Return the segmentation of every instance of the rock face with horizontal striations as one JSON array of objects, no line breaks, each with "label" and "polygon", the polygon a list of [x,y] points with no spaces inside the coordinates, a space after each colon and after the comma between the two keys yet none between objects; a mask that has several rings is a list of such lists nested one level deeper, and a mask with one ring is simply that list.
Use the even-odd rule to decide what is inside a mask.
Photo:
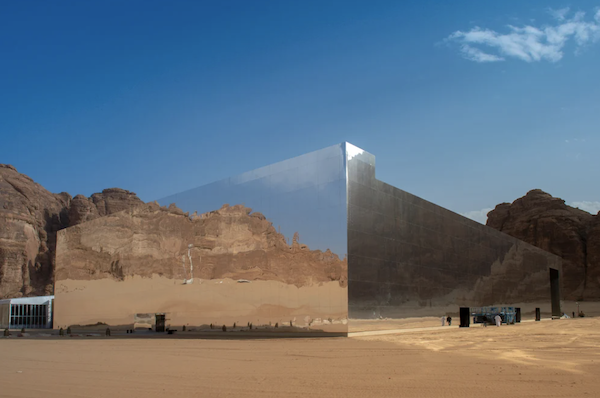
[{"label": "rock face with horizontal striations", "polygon": [[193,277],[205,280],[218,279],[277,281],[300,287],[324,282],[338,281],[341,287],[347,286],[347,262],[330,251],[311,250],[295,240],[289,246],[284,238],[262,214],[240,205],[224,205],[221,209],[200,215],[191,219],[173,206],[165,209],[151,203],[131,210],[116,213],[61,231],[58,240],[56,280],[86,280],[107,279],[120,280],[135,276],[149,278],[157,276],[178,280],[185,280]]},{"label": "rock face with horizontal striations", "polygon": [[73,198],[67,193],[55,194],[51,193],[27,176],[18,172],[14,166],[0,164],[0,298],[43,295],[53,293],[53,273],[55,262],[56,233],[61,229],[136,206],[143,203],[135,194],[118,188],[108,189],[89,198],[79,195]]},{"label": "rock face with horizontal striations", "polygon": [[75,225],[95,219],[100,217],[98,210],[95,204],[89,199],[83,195],[76,195],[72,200],[69,209],[69,220],[71,225]]},{"label": "rock face with horizontal striations", "polygon": [[562,278],[564,299],[571,300],[600,299],[600,217],[570,206],[566,205],[564,201],[540,190],[536,189],[528,192],[525,196],[516,200],[512,204],[504,203],[497,205],[495,209],[488,213],[487,225],[559,256],[563,258],[563,273]]}]

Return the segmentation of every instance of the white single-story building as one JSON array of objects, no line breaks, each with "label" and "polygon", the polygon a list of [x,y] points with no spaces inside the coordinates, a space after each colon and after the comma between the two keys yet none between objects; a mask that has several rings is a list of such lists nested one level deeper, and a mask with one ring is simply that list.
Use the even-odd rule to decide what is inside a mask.
[{"label": "white single-story building", "polygon": [[53,325],[53,306],[54,296],[40,296],[36,297],[28,297],[4,299],[0,300],[0,329],[19,329],[23,328],[28,329],[51,329]]}]

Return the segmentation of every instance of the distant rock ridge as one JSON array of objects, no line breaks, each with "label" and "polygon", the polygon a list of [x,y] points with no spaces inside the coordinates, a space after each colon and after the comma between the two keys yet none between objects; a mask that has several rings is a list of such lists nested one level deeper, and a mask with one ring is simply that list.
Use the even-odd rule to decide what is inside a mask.
[{"label": "distant rock ridge", "polygon": [[512,203],[501,203],[488,213],[487,225],[500,231],[562,257],[563,261],[563,297],[568,300],[593,300],[600,299],[600,216],[566,205],[564,200],[555,197],[539,189],[534,189]]}]

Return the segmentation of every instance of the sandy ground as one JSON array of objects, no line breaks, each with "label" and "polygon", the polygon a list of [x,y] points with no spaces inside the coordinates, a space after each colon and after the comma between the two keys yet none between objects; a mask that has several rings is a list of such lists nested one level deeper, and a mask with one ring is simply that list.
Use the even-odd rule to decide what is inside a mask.
[{"label": "sandy ground", "polygon": [[0,397],[7,397],[229,397],[322,397],[600,397],[600,318],[585,318],[523,323],[515,326],[430,329],[423,331],[406,331],[399,334],[344,338],[229,340],[182,339],[169,336],[147,339],[125,338],[20,338],[0,339]]},{"label": "sandy ground", "polygon": [[[441,321],[440,317],[414,317],[416,318],[393,319],[349,319],[348,324],[348,333],[357,332],[370,331],[389,330],[436,327],[441,326]],[[453,317],[452,321],[456,326],[461,320],[457,317]]]}]

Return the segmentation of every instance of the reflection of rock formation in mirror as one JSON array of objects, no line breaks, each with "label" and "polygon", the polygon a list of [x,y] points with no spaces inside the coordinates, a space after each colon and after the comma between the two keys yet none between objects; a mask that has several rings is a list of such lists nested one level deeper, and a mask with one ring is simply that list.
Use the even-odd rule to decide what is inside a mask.
[{"label": "reflection of rock formation in mirror", "polygon": [[[453,302],[459,305],[471,306],[479,304],[486,305],[495,305],[519,302],[537,302],[547,300],[549,278],[547,258],[531,247],[525,244],[515,243],[507,252],[493,260],[491,264],[489,260],[480,264],[487,264],[489,271],[478,275],[463,273],[458,269],[446,280],[437,284],[431,280],[425,282],[424,286],[429,286],[432,292],[444,292],[444,285],[448,294],[442,297],[437,297],[438,301],[449,303]],[[422,297],[427,300],[436,299],[435,295]],[[527,271],[523,270],[523,263],[530,267]],[[441,273],[443,278],[446,273]]]},{"label": "reflection of rock formation in mirror", "polygon": [[[398,284],[380,282],[364,284],[351,282],[352,303],[356,303],[350,317],[362,318],[421,316],[425,314],[434,314],[441,308],[447,308],[453,311],[460,306],[473,306],[538,303],[548,301],[549,280],[548,259],[546,254],[527,244],[515,241],[511,246],[506,246],[504,250],[491,253],[487,250],[470,250],[471,267],[468,263],[445,264],[444,268],[428,267],[411,264],[399,264],[397,268],[390,270],[392,277]],[[368,267],[367,263],[351,265],[356,266]],[[528,269],[523,271],[523,264],[528,264]],[[431,254],[422,252],[422,256]]]},{"label": "reflection of rock formation in mirror", "polygon": [[[130,325],[134,320],[134,314],[165,314],[172,325],[198,326],[212,324],[291,324],[304,330],[346,331],[347,307],[347,260],[329,251],[312,250],[299,242],[297,233],[290,245],[263,215],[241,205],[223,206],[218,210],[190,217],[174,206],[162,208],[155,204],[146,204],[129,211],[117,213],[69,228],[58,233],[55,302],[60,311],[55,314],[56,325],[88,325],[100,322],[116,326]],[[295,320],[310,319],[304,323]]]},{"label": "reflection of rock formation in mirror", "polygon": [[566,205],[564,200],[556,198],[545,192],[535,189],[528,192],[525,196],[515,200],[512,204],[506,203],[499,204],[488,215],[487,225],[523,241],[562,257],[563,271],[562,280],[564,298],[568,300],[596,300],[600,298],[600,216]]},{"label": "reflection of rock formation in mirror", "polygon": [[526,307],[542,307],[543,311],[560,309],[551,298],[550,268],[562,274],[560,258],[460,216],[423,199],[384,183],[376,178],[374,158],[362,160],[348,157],[348,252],[350,267],[349,294],[349,317],[354,318],[390,317],[395,318],[429,316],[434,314],[456,311],[457,307],[496,306],[503,304],[522,304]]},{"label": "reflection of rock formation in mirror", "polygon": [[[91,280],[115,277],[114,264],[118,263],[119,275],[150,277],[154,275],[191,282],[194,277],[202,279],[221,279],[272,280],[300,286],[329,281],[338,281],[341,287],[347,284],[347,262],[330,251],[311,250],[298,242],[296,234],[291,246],[287,244],[285,239],[262,214],[240,205],[232,206],[225,205],[220,209],[191,219],[176,211],[162,209],[154,204],[147,204],[128,212],[118,213],[75,226],[60,232],[57,256],[56,280]],[[201,256],[200,266],[193,269],[193,260],[198,263]],[[181,268],[180,258],[184,259],[183,273]],[[186,257],[189,261],[189,275],[187,271]]]}]

